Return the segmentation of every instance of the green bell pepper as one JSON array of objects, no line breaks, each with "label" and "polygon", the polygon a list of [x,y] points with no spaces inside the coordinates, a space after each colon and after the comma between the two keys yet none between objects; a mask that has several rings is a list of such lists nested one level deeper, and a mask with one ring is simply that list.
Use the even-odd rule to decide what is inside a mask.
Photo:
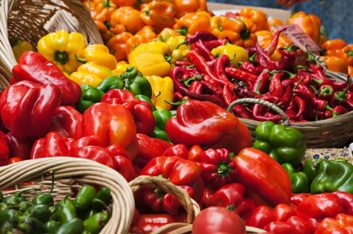
[{"label": "green bell pepper", "polygon": [[157,127],[162,130],[165,130],[166,124],[168,120],[172,117],[172,113],[168,110],[164,109],[161,109],[153,111],[153,113],[156,123],[156,127]]},{"label": "green bell pepper", "polygon": [[309,192],[309,188],[310,186],[308,177],[304,172],[300,171],[295,171],[293,167],[290,163],[285,163],[281,165],[287,172],[290,178],[291,183],[292,185],[292,189],[293,193],[298,193]]},{"label": "green bell pepper", "polygon": [[81,87],[82,92],[81,97],[81,98],[77,104],[76,105],[76,109],[82,113],[92,105],[95,103],[100,102],[104,94],[104,92],[103,91],[92,86],[86,84],[82,84]]},{"label": "green bell pepper", "polygon": [[152,135],[155,138],[157,138],[170,142],[170,140],[167,133],[166,132],[166,131],[161,129],[157,127],[156,126]]},{"label": "green bell pepper", "polygon": [[306,146],[304,142],[302,133],[296,129],[290,127],[286,127],[279,124],[277,125],[269,121],[265,121],[258,125],[255,131],[256,135],[256,139],[253,145],[253,147],[261,150],[269,154],[273,158],[280,163],[289,163],[293,165],[297,165],[301,162],[304,157],[306,149]]},{"label": "green bell pepper", "polygon": [[349,163],[342,161],[324,160],[320,162],[318,172],[316,176],[313,180],[311,184],[311,193],[321,193],[326,192],[343,191],[353,193],[353,166]]},{"label": "green bell pepper", "polygon": [[145,77],[141,76],[137,76],[132,80],[126,80],[125,87],[129,90],[135,95],[142,94],[150,98],[151,98],[152,94],[152,88],[149,82]]},{"label": "green bell pepper", "polygon": [[97,89],[102,91],[103,92],[107,92],[108,90],[115,89],[123,89],[124,87],[124,81],[120,78],[122,77],[116,76],[113,76],[106,78],[101,81],[96,87]]},{"label": "green bell pepper", "polygon": [[156,109],[156,108],[149,97],[145,96],[147,95],[137,94],[139,95],[135,95],[135,98],[139,100],[144,101],[150,104],[152,111],[155,111]]},{"label": "green bell pepper", "polygon": [[319,165],[322,160],[323,159],[319,160],[309,159],[304,164],[303,169],[304,173],[308,176],[309,181],[312,182],[314,178],[315,178],[318,173]]}]

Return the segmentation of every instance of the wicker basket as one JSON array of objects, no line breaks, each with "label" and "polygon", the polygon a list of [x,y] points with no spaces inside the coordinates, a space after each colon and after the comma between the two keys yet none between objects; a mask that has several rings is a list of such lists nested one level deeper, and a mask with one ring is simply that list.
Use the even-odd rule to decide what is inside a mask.
[{"label": "wicker basket", "polygon": [[85,8],[80,0],[0,0],[0,87],[4,88],[8,86],[8,80],[10,79],[12,67],[17,63],[8,38],[16,38],[30,42],[35,47],[40,38],[50,32],[56,31],[60,29],[65,29],[69,31],[75,31],[83,33],[88,43],[103,43],[101,36],[89,13]]},{"label": "wicker basket", "polygon": [[[239,99],[233,102],[228,109],[229,112],[235,104],[261,104],[266,106],[282,116],[284,124],[295,128],[302,132],[304,136],[304,140],[308,148],[318,148],[341,147],[348,143],[349,140],[353,139],[353,111],[347,113],[333,118],[318,121],[301,123],[289,123],[288,118],[282,110],[278,107],[272,103],[263,100],[251,98],[242,98],[244,99]],[[251,132],[253,137],[255,136],[255,130],[260,121],[250,119],[240,118],[241,121],[245,123]]]},{"label": "wicker basket", "polygon": [[[0,188],[14,188],[16,189],[3,191],[5,196],[19,191],[24,191],[24,195],[28,197],[34,196],[38,191],[43,192],[49,192],[53,187],[52,194],[56,200],[63,198],[74,189],[79,187],[83,184],[90,184],[104,186],[110,189],[113,198],[112,207],[112,214],[110,219],[101,232],[109,234],[127,233],[131,224],[135,207],[133,195],[129,185],[123,177],[114,170],[91,160],[67,157],[53,157],[40,159],[28,160],[2,167],[0,167]],[[33,182],[29,183],[20,184],[23,182]],[[54,176],[54,183],[51,182]]]},{"label": "wicker basket", "polygon": [[[140,176],[129,183],[133,192],[135,192],[145,185],[152,185],[163,190],[164,192],[173,194],[179,201],[182,206],[183,206],[187,213],[187,223],[173,223],[165,225],[158,229],[152,232],[151,234],[176,234],[191,233],[192,227],[192,223],[196,215],[200,213],[200,208],[198,204],[192,199],[190,197],[186,192],[173,184],[169,180],[162,178],[158,177],[144,176]],[[253,227],[246,226],[247,233],[259,233],[264,232],[264,230]]]}]

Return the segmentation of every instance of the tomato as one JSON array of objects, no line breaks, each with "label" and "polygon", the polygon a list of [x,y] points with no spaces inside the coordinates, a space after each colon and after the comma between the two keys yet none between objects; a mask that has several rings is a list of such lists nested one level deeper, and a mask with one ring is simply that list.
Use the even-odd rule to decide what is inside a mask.
[{"label": "tomato", "polygon": [[210,234],[218,233],[239,234],[245,234],[245,224],[243,220],[234,212],[229,211],[227,208],[221,207],[210,207],[201,211],[199,215],[195,219],[192,226],[192,234]]}]

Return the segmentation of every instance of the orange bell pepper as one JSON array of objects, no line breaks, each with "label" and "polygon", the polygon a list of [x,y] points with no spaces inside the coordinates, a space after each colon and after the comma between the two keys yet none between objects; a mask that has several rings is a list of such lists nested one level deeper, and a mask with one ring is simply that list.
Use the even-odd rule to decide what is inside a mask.
[{"label": "orange bell pepper", "polygon": [[127,58],[127,52],[126,43],[129,38],[133,37],[132,33],[124,32],[123,33],[115,35],[108,40],[107,45],[111,53],[114,54],[115,57],[117,61],[121,61]]},{"label": "orange bell pepper", "polygon": [[113,0],[115,4],[119,7],[126,6],[134,6],[137,2],[137,0]]},{"label": "orange bell pepper", "polygon": [[195,12],[198,11],[207,11],[207,1],[205,0],[175,0],[174,3],[176,10],[176,14],[177,18],[180,18],[189,13]]},{"label": "orange bell pepper", "polygon": [[346,60],[345,60],[342,58],[334,56],[323,56],[320,58],[322,58],[326,65],[329,70],[348,74],[348,66]]},{"label": "orange bell pepper", "polygon": [[152,27],[148,25],[145,26],[136,33],[135,36],[139,36],[144,37],[149,41],[151,41],[156,38],[157,38],[157,35]]},{"label": "orange bell pepper", "polygon": [[136,47],[141,44],[149,42],[149,41],[146,37],[137,35],[135,35],[133,36],[126,41],[126,49],[128,55],[135,47]]},{"label": "orange bell pepper", "polygon": [[249,30],[252,32],[256,32],[262,30],[268,30],[269,28],[268,22],[267,20],[267,16],[263,11],[250,8],[246,7],[241,10],[239,14],[242,17],[249,19],[254,22],[250,28],[249,26]]},{"label": "orange bell pepper", "polygon": [[353,66],[351,65],[349,65],[348,68],[348,72],[349,76],[353,77]]},{"label": "orange bell pepper", "polygon": [[232,44],[240,38],[241,31],[242,32],[247,29],[246,28],[245,24],[243,21],[236,19],[231,19],[225,16],[213,16],[211,19],[211,27],[212,33],[218,37],[219,38],[225,38],[229,39]]},{"label": "orange bell pepper", "polygon": [[173,28],[178,32],[183,35],[185,36],[188,34],[192,35],[197,32],[200,31],[210,31],[211,27],[210,28],[210,23],[211,17],[209,13],[204,11],[198,11],[200,12],[193,13],[189,13],[185,15],[179,19],[177,21]]},{"label": "orange bell pepper", "polygon": [[168,2],[153,1],[145,5],[141,11],[140,15],[145,24],[152,26],[160,30],[164,29],[165,28],[172,27],[175,23],[175,8],[173,4]]},{"label": "orange bell pepper", "polygon": [[346,59],[347,63],[349,66],[353,66],[353,44],[350,44],[348,45],[343,48],[343,52],[342,57]]},{"label": "orange bell pepper", "polygon": [[300,11],[292,15],[290,19],[288,19],[287,24],[291,24],[289,25],[295,24],[299,25],[303,31],[309,35],[315,42],[319,44],[320,40],[320,31],[321,23],[319,17],[315,15],[311,14],[307,14],[302,11]]},{"label": "orange bell pepper", "polygon": [[[271,31],[263,30],[264,31],[259,31],[255,33],[257,37],[257,40],[261,47],[264,48],[265,48],[270,45],[270,44],[273,39],[274,35]],[[291,43],[291,42],[285,35],[281,34],[279,38],[279,40],[277,46],[275,50],[271,56],[272,59],[276,61],[279,61],[281,57],[281,55],[279,51],[279,48],[283,48],[290,45]]]},{"label": "orange bell pepper", "polygon": [[141,29],[145,24],[144,23],[140,17],[140,12],[132,7],[128,6],[124,6],[126,7],[121,7],[117,9],[112,13],[111,18],[111,25],[113,26],[117,24],[121,24],[125,26],[127,31],[131,33],[135,33]]},{"label": "orange bell pepper", "polygon": [[322,48],[325,49],[326,53],[326,56],[335,56],[339,57],[341,56],[343,51],[342,51],[345,46],[347,45],[345,41],[341,39],[337,38],[339,39],[334,39],[328,40],[322,44]]}]

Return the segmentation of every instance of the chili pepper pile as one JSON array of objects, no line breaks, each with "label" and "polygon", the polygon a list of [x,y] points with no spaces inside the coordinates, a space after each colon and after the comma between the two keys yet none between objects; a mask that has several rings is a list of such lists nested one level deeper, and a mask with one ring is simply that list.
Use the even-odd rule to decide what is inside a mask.
[{"label": "chili pepper pile", "polygon": [[[270,45],[265,50],[257,44],[256,47],[248,50],[250,59],[246,61],[241,61],[236,67],[229,62],[229,53],[215,57],[212,52],[215,47],[222,46],[225,42],[206,32],[200,32],[186,39],[192,48],[188,54],[189,62],[177,62],[171,73],[175,86],[175,97],[180,100],[185,96],[195,99],[210,101],[224,107],[229,105],[237,99],[250,97],[264,100],[275,104],[283,110],[292,122],[314,121],[333,117],[352,110],[352,87],[350,78],[345,82],[340,82],[326,76],[322,67],[310,61],[302,65],[298,65],[296,61],[302,53],[294,47],[289,47],[285,49],[280,49],[281,57],[279,61],[274,61],[270,57],[276,47],[278,39],[282,30],[277,32]],[[280,121],[282,117],[260,104],[244,106],[239,104],[234,106],[233,111],[238,117],[254,119],[260,121],[270,120],[276,122]]]},{"label": "chili pepper pile", "polygon": [[40,193],[33,197],[31,201],[24,197],[21,192],[5,197],[0,192],[0,233],[90,233],[99,233],[100,231],[108,221],[110,217],[109,206],[111,202],[111,197],[109,189],[103,187],[97,192],[93,186],[89,185],[82,186],[74,199],[70,199],[69,195],[55,203],[52,195],[48,193]]}]

